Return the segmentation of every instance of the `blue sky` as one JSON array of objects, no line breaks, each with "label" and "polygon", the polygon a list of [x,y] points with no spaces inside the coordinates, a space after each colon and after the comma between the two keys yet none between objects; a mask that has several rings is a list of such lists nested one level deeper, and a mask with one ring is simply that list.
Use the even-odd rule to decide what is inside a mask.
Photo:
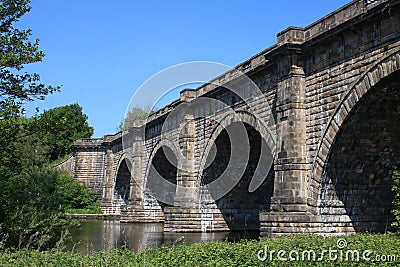
[{"label": "blue sky", "polygon": [[193,61],[211,61],[234,66],[272,45],[276,42],[276,34],[289,26],[297,26],[304,27],[349,2],[348,0],[323,1],[318,0],[244,1],[211,1],[207,0],[197,1],[157,1],[151,0],[145,1],[123,0],[110,1],[98,0],[81,0],[55,1],[31,0],[32,10],[21,19],[18,28],[32,28],[34,37],[40,39],[40,48],[47,54],[43,61],[29,66],[25,70],[39,72],[43,82],[54,85],[63,85],[61,92],[47,97],[45,101],[36,101],[27,105],[28,115],[33,114],[38,106],[41,111],[60,106],[78,102],[89,117],[89,122],[95,129],[94,137],[101,137],[105,134],[113,134],[123,118],[130,100],[136,89],[150,77],[160,71],[176,64]]}]

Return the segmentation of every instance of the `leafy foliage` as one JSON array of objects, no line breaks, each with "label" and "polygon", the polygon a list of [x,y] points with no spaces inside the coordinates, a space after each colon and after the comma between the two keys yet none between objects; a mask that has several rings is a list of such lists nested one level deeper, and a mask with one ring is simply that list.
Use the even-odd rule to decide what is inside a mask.
[{"label": "leafy foliage", "polygon": [[[44,116],[29,119],[15,116],[0,120],[0,129],[6,129],[0,132],[0,142],[3,148],[0,152],[0,232],[8,234],[7,246],[52,247],[58,239],[73,223],[64,213],[73,209],[88,209],[99,212],[98,203],[95,199],[92,191],[74,180],[66,173],[50,168],[50,155],[54,148],[50,138],[59,134],[56,129],[61,128],[50,128],[48,133],[43,125],[47,125],[46,119],[54,119],[50,116]],[[72,146],[67,139],[65,146]],[[63,124],[68,124],[69,117]],[[56,111],[65,110],[61,108]]]},{"label": "leafy foliage", "polygon": [[398,231],[400,228],[400,171],[395,171],[393,175],[393,180],[392,191],[394,194],[393,199],[393,203],[392,212],[395,217],[395,219],[392,223],[392,226],[396,228]]},{"label": "leafy foliage", "polygon": [[58,90],[59,87],[47,86],[41,83],[39,74],[21,73],[25,65],[41,61],[44,56],[43,52],[38,50],[39,41],[30,42],[31,31],[15,29],[15,23],[26,13],[30,10],[29,0],[0,0],[0,179],[0,233],[5,239],[0,241],[0,245],[41,248],[54,246],[59,239],[74,222],[63,212],[68,208],[96,205],[93,197],[84,186],[72,180],[67,174],[51,168],[49,162],[69,152],[74,138],[91,136],[94,130],[87,123],[87,116],[82,113],[82,109],[76,104],[47,111],[40,116],[28,119],[22,116],[24,102],[38,99],[43,100],[45,96]]},{"label": "leafy foliage", "polygon": [[50,160],[55,160],[66,155],[71,152],[71,150],[74,140],[78,138],[90,138],[93,133],[93,129],[87,122],[88,116],[82,113],[82,108],[77,103],[55,108],[44,112],[38,119],[39,129],[40,135],[43,140],[50,148]]},{"label": "leafy foliage", "polygon": [[35,134],[36,129],[36,125],[33,120],[22,117],[14,116],[7,119],[0,120],[0,144],[2,149],[0,151],[0,177],[4,180],[8,180],[17,175],[29,174],[31,169],[34,169],[48,161],[46,155],[49,149],[42,141],[39,136]]},{"label": "leafy foliage", "polygon": [[[21,117],[15,117],[0,120],[0,127],[9,131],[0,131],[0,140],[3,149],[0,152],[0,216],[1,232],[8,234],[7,245],[22,246],[30,245],[38,247],[53,244],[57,235],[67,228],[69,223],[59,209],[59,206],[61,198],[57,195],[57,180],[61,175],[58,171],[45,169],[44,165],[47,161],[46,153],[47,155],[48,148],[40,139],[37,135],[31,133],[32,127],[31,120]],[[13,135],[9,135],[12,131]]]},{"label": "leafy foliage", "polygon": [[29,0],[0,0],[0,118],[6,118],[13,115],[18,114],[22,111],[22,106],[25,101],[31,101],[35,99],[39,99],[43,100],[45,96],[55,91],[59,90],[59,87],[47,86],[40,82],[40,76],[36,73],[20,73],[25,66],[23,65],[42,61],[44,53],[38,49],[39,41],[37,38],[33,43],[29,39],[31,35],[31,30],[20,30],[15,27],[15,23],[26,13],[30,11]]},{"label": "leafy foliage", "polygon": [[146,105],[142,107],[137,106],[135,107],[130,111],[128,113],[124,120],[121,122],[118,128],[120,131],[128,129],[128,128],[133,126],[135,121],[137,120],[141,120],[145,119],[150,115],[153,110],[151,105]]},{"label": "leafy foliage", "polygon": [[[342,260],[337,245],[339,237],[327,238],[308,235],[298,235],[255,241],[242,241],[237,243],[219,242],[205,242],[188,245],[169,246],[165,245],[160,248],[149,249],[139,253],[131,252],[127,250],[119,249],[98,252],[88,256],[57,250],[41,252],[30,250],[23,250],[15,252],[9,251],[0,252],[0,265],[27,266],[132,266],[399,266],[398,254],[400,256],[400,238],[394,234],[386,234],[384,235],[355,235],[345,238],[347,245],[343,250]],[[278,251],[284,250],[288,253],[293,250],[301,251],[308,250],[313,250],[317,252],[328,251],[334,250],[333,255],[337,256],[337,260],[330,260],[328,252],[321,260],[288,261],[279,260],[277,256]],[[365,251],[370,249],[369,261],[360,257],[359,261],[349,261],[345,260],[347,250]],[[257,256],[258,252],[266,248],[270,251],[276,251],[272,260],[260,261]],[[377,261],[378,255],[385,256],[386,261]]]},{"label": "leafy foliage", "polygon": [[[22,117],[18,119],[14,118],[19,127],[19,131],[14,139],[10,140],[0,153],[0,218],[1,232],[8,234],[7,246],[19,246],[50,247],[54,245],[58,239],[73,223],[69,218],[65,216],[64,212],[74,208],[90,207],[94,208],[99,205],[94,198],[92,191],[74,180],[66,173],[48,167],[50,147],[42,140],[38,134],[29,132],[36,126],[36,120],[31,120]],[[6,138],[0,134],[0,140]],[[1,119],[0,125],[6,121]]]},{"label": "leafy foliage", "polygon": [[23,172],[11,177],[7,180],[2,180],[1,204],[0,208],[3,214],[1,220],[1,231],[8,235],[7,246],[20,246],[46,247],[53,246],[61,235],[62,232],[67,230],[71,226],[73,222],[63,214],[61,207],[63,200],[63,192],[59,190],[58,184],[60,179],[64,179],[65,175],[56,170],[47,170],[43,168],[31,168],[25,167]]},{"label": "leafy foliage", "polygon": [[62,197],[62,206],[63,210],[69,213],[101,213],[101,209],[99,207],[99,201],[95,199],[94,192],[90,189],[84,185],[76,181],[69,176],[65,176],[59,180],[58,189],[61,193]]}]

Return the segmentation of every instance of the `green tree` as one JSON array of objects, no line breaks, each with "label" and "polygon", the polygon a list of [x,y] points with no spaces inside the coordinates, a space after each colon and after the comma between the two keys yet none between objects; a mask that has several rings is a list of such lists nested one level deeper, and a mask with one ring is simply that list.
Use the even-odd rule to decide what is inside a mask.
[{"label": "green tree", "polygon": [[49,169],[46,165],[48,159],[47,155],[49,147],[41,140],[40,136],[32,132],[32,127],[35,127],[35,120],[22,117],[13,116],[12,118],[0,120],[0,124],[12,122],[15,125],[19,125],[19,130],[16,135],[7,139],[4,146],[0,152],[0,217],[1,233],[8,235],[7,246],[25,246],[29,245],[37,247],[52,246],[63,232],[71,225],[71,221],[65,216],[60,208],[62,201],[61,193],[57,188],[58,181],[64,174],[56,170]]},{"label": "green tree", "polygon": [[68,174],[49,167],[49,155],[53,145],[46,143],[40,131],[44,118],[28,118],[13,116],[13,118],[0,120],[0,125],[12,121],[13,125],[19,125],[19,130],[16,136],[9,138],[0,151],[0,234],[8,234],[7,245],[11,246],[51,247],[57,242],[63,232],[67,231],[75,223],[63,213],[76,209],[80,209],[91,212],[99,212],[98,202],[94,199],[94,193],[83,185],[72,179]]},{"label": "green tree", "polygon": [[146,105],[142,107],[138,106],[136,106],[130,111],[129,111],[125,118],[120,124],[118,128],[119,131],[125,130],[132,126],[136,120],[142,120],[147,118],[154,110],[151,105]]},{"label": "green tree", "polygon": [[[29,119],[22,117],[24,103],[38,99],[43,100],[45,96],[58,90],[60,88],[41,84],[39,74],[23,72],[24,65],[41,61],[45,54],[38,49],[39,40],[30,41],[31,31],[18,29],[14,26],[18,20],[31,9],[29,0],[0,0],[0,233],[8,237],[7,246],[24,246],[47,247],[53,245],[60,236],[73,222],[64,214],[65,198],[66,191],[60,186],[66,178],[66,174],[48,167],[49,155],[54,148],[49,136],[45,138],[43,132],[46,131],[43,127],[47,118],[33,118]],[[93,129],[83,129],[87,133]]]},{"label": "green tree", "polygon": [[39,41],[37,38],[33,43],[29,39],[31,35],[31,30],[22,30],[15,28],[15,23],[25,14],[31,9],[29,0],[0,0],[0,119],[6,118],[21,112],[23,107],[23,102],[39,99],[43,100],[45,96],[55,91],[59,90],[59,87],[47,86],[40,82],[40,76],[36,73],[22,73],[24,65],[39,62],[43,59],[44,53],[38,49]]},{"label": "green tree", "polygon": [[29,40],[31,34],[31,30],[20,30],[15,27],[16,22],[31,9],[29,0],[0,0],[0,148],[0,178],[7,179],[14,170],[21,170],[21,165],[25,160],[20,156],[16,152],[15,146],[19,146],[17,139],[30,134],[29,128],[33,125],[26,119],[21,118],[20,115],[23,111],[23,103],[37,99],[44,99],[46,95],[59,89],[59,87],[46,86],[40,82],[40,76],[35,73],[30,74],[23,71],[24,65],[41,61],[45,54],[37,48],[39,43],[37,39],[33,42]]},{"label": "green tree", "polygon": [[77,103],[69,105],[55,108],[44,112],[38,119],[39,129],[41,135],[44,143],[50,147],[50,160],[55,160],[71,152],[73,142],[78,138],[90,138],[93,133],[93,128],[87,123],[88,117],[82,112],[82,108]]},{"label": "green tree", "polygon": [[62,204],[64,203],[63,196],[66,193],[59,189],[60,180],[68,175],[55,169],[35,168],[29,168],[25,167],[23,172],[13,176],[3,184],[2,190],[1,209],[4,213],[1,224],[1,231],[9,237],[6,242],[7,246],[11,246],[44,248],[51,247],[59,240],[63,232],[67,232],[70,227],[74,225],[73,221],[63,213]]}]

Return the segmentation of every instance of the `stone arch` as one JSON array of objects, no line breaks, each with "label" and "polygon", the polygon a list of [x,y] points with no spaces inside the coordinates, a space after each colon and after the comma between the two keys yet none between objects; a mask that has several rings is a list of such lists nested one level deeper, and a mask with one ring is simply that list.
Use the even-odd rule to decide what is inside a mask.
[{"label": "stone arch", "polygon": [[166,147],[173,151],[176,156],[177,152],[174,144],[170,139],[166,138],[160,138],[162,139],[158,140],[154,146],[152,146],[152,148],[149,154],[148,155],[148,160],[146,164],[145,178],[145,182],[148,176],[150,169],[151,162],[153,161],[154,157],[161,147]]},{"label": "stone arch", "polygon": [[343,123],[349,114],[363,96],[374,86],[380,81],[386,77],[400,70],[400,48],[396,48],[391,54],[380,60],[361,75],[359,79],[355,81],[348,91],[347,91],[330,118],[319,142],[318,148],[313,160],[311,172],[310,176],[319,183],[329,153],[339,131]]},{"label": "stone arch", "polygon": [[[177,165],[177,153],[174,145],[172,141],[166,138],[161,138],[152,149],[146,168],[146,173],[143,186],[145,197],[145,202],[149,205],[148,209],[160,209],[164,212],[164,208],[173,204],[176,191]],[[157,179],[161,178],[161,180]]]},{"label": "stone arch", "polygon": [[[259,168],[259,163],[263,164],[261,155],[270,155],[263,158],[272,162],[273,158],[271,151],[266,151],[262,154],[262,149],[268,149],[267,141],[271,136],[267,129],[263,128],[262,123],[257,121],[256,117],[245,111],[242,111],[225,116],[215,128],[208,142],[197,172],[201,186],[200,197],[202,220],[202,231],[209,231],[232,230],[259,230],[259,212],[269,210],[273,189],[273,182],[274,174],[273,169]],[[245,130],[250,143],[236,144],[232,144],[229,135],[229,130],[237,131],[241,130]],[[236,180],[230,189],[217,187],[210,190],[208,185],[212,183],[216,176],[220,178],[225,175],[228,180],[222,179],[224,181]],[[249,157],[246,162],[234,154],[232,146],[245,148],[249,148]],[[249,190],[251,184],[257,171],[258,171],[262,178],[261,184],[253,191]],[[212,192],[216,189],[218,191],[228,191],[222,196],[214,197],[217,195]],[[210,160],[211,150],[215,144],[215,157]],[[243,173],[236,168],[240,165],[243,167]],[[228,163],[231,159],[234,163],[231,165]],[[226,171],[227,173],[221,174]]]},{"label": "stone arch", "polygon": [[268,146],[271,150],[275,157],[275,138],[265,125],[266,123],[262,122],[261,119],[252,114],[247,111],[243,110],[237,110],[233,113],[230,113],[224,117],[219,123],[212,131],[208,139],[202,155],[201,156],[200,163],[197,170],[197,175],[200,176],[203,170],[206,163],[206,159],[210,152],[214,143],[223,130],[231,124],[235,122],[241,122],[246,123],[251,126],[259,132],[266,142]]},{"label": "stone arch", "polygon": [[128,200],[130,195],[130,185],[132,177],[132,169],[131,171],[132,166],[131,162],[128,158],[127,155],[124,154],[120,159],[117,166],[118,166],[114,175],[115,179],[113,181],[113,191],[114,199],[115,201],[122,200],[121,204],[128,204]]},{"label": "stone arch", "polygon": [[391,172],[400,166],[400,126],[400,110],[397,104],[400,100],[400,81],[398,77],[400,70],[400,57],[399,48],[371,67],[351,86],[337,107],[330,120],[322,138],[319,148],[314,160],[309,187],[309,195],[315,202],[316,211],[324,222],[338,222],[344,228],[337,230],[343,232],[384,232],[390,229],[390,222],[393,218],[390,214],[392,193],[391,188]]}]

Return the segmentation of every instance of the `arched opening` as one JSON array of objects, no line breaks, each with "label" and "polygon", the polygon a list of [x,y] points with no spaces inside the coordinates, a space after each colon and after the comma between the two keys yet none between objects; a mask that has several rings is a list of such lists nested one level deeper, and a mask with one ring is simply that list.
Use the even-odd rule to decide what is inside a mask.
[{"label": "arched opening", "polygon": [[130,193],[130,185],[131,173],[126,159],[124,159],[121,163],[118,170],[114,189],[115,199],[119,199],[123,201],[123,203],[127,204]]},{"label": "arched opening", "polygon": [[[267,161],[272,162],[271,151],[258,131],[247,123],[235,122],[226,127],[218,136],[215,141],[214,152],[209,154],[206,161],[206,167],[202,174],[202,185],[208,185],[217,179],[226,171],[228,177],[235,181],[239,180],[235,186],[221,198],[216,200],[209,196],[202,196],[202,205],[214,209],[214,213],[221,214],[224,222],[230,230],[259,230],[259,215],[260,211],[269,211],[271,198],[273,191],[273,177],[274,179],[273,167],[267,170],[262,168],[260,174],[263,178],[261,186],[253,192],[249,192],[249,186],[257,168],[258,163],[267,167]],[[240,132],[239,128],[243,129],[243,126],[249,142],[248,145],[244,145],[241,149],[249,149],[249,154],[245,153],[237,153],[231,157],[233,149],[233,145],[238,146],[243,144],[231,144],[229,134]],[[240,168],[244,168],[244,172],[241,176]],[[234,167],[227,170],[228,165]],[[261,149],[265,150],[261,154]],[[230,159],[234,162],[229,163]],[[264,155],[263,159],[260,155]]]},{"label": "arched opening", "polygon": [[174,201],[176,191],[177,177],[177,159],[173,151],[169,147],[165,146],[161,146],[157,151],[154,156],[151,163],[147,180],[146,189],[150,195],[154,197],[157,201],[150,205],[159,205],[164,212],[165,207],[172,206]]},{"label": "arched opening", "polygon": [[391,211],[393,195],[391,189],[393,171],[400,168],[400,84],[398,73],[394,73],[383,80],[369,90],[359,101],[344,121],[330,151],[323,173],[322,188],[320,196],[321,202],[320,210],[322,217],[347,215],[351,219],[353,228],[357,232],[384,232],[390,229],[390,225],[393,218]]}]

